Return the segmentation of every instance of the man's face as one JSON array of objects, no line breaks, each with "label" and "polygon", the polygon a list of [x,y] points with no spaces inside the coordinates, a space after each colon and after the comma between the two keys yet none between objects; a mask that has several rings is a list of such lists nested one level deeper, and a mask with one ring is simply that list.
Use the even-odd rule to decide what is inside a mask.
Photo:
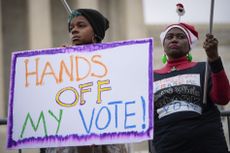
[{"label": "man's face", "polygon": [[70,23],[70,34],[72,45],[82,45],[87,44],[94,43],[95,38],[94,37],[94,32],[92,27],[88,21],[84,16],[77,16],[73,18]]},{"label": "man's face", "polygon": [[176,59],[187,55],[190,49],[189,42],[187,37],[183,30],[182,30],[178,28],[171,28],[173,29],[169,30],[165,37],[163,45],[164,46],[164,50],[169,59]]}]

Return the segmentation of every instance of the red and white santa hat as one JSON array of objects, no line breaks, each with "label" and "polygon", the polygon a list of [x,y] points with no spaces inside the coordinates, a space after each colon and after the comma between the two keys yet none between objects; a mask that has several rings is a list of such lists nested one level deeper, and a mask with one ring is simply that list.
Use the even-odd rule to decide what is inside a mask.
[{"label": "red and white santa hat", "polygon": [[194,26],[184,23],[175,23],[177,24],[172,24],[166,27],[165,31],[163,31],[160,35],[160,37],[162,45],[163,45],[165,37],[169,30],[171,30],[173,28],[178,28],[184,31],[189,41],[190,47],[190,49],[194,46],[199,38],[198,35],[198,33],[194,27]]}]

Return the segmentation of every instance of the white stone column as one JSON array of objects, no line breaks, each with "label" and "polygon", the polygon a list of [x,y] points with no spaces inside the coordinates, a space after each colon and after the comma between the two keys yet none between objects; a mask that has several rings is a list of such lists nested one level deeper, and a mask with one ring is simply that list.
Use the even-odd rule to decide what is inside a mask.
[{"label": "white stone column", "polygon": [[116,0],[112,1],[108,1],[110,2],[108,6],[109,8],[110,6],[109,12],[110,26],[111,24],[109,31],[111,41],[118,40],[137,39],[146,37],[146,29],[144,24],[144,20],[143,5],[141,0]]},{"label": "white stone column", "polygon": [[89,8],[98,9],[99,8],[98,5],[99,7],[98,0],[77,0],[77,7],[75,8]]},{"label": "white stone column", "polygon": [[[108,31],[109,39],[110,41],[114,41],[125,40],[126,38],[126,22],[124,13],[125,11],[124,1],[122,0],[111,0],[113,1],[109,1],[109,3],[107,7],[107,11],[108,13],[107,15],[110,22],[110,27]],[[106,9],[105,5],[104,8]],[[107,0],[104,0],[105,1]]]},{"label": "white stone column", "polygon": [[[1,11],[0,12],[0,118],[6,117],[4,115],[6,111],[7,110],[3,110],[5,109],[5,105],[6,103],[4,98],[4,94],[5,92],[3,86],[4,86],[3,83],[3,79],[4,77],[3,72],[4,74],[3,67],[3,52],[2,39],[3,41],[2,36],[2,16]],[[0,10],[1,10],[2,6],[1,3],[2,1],[0,0]]]},{"label": "white stone column", "polygon": [[124,0],[120,2],[123,3],[124,3],[125,9],[124,7],[125,12],[124,17],[125,17],[126,25],[126,38],[129,39],[133,39],[146,37],[146,33],[145,29],[144,20],[143,5],[141,0]]},{"label": "white stone column", "polygon": [[52,41],[51,22],[51,15],[50,4],[50,0],[28,0],[28,5],[29,25],[29,33],[30,49],[36,49],[47,48],[52,47]]}]

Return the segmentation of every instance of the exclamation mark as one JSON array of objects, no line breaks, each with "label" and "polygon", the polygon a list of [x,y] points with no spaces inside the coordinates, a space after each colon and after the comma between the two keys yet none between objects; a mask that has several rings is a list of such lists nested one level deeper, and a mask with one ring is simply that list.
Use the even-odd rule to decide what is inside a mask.
[{"label": "exclamation mark", "polygon": [[145,101],[143,96],[141,96],[142,103],[143,113],[143,120],[142,129],[145,129],[146,125],[145,124],[145,117],[146,111],[145,110],[146,106],[145,105]]}]

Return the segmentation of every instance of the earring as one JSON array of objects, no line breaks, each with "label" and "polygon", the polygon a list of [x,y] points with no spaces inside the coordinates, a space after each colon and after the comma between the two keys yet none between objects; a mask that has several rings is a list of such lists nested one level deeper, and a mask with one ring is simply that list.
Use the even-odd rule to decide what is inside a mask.
[{"label": "earring", "polygon": [[164,53],[161,59],[163,64],[165,64],[167,61],[166,53],[165,55]]},{"label": "earring", "polygon": [[192,60],[192,56],[189,52],[187,55],[187,58],[190,63]]},{"label": "earring", "polygon": [[103,39],[99,36],[96,34],[95,33],[94,38],[95,38],[97,43],[101,42]]}]

